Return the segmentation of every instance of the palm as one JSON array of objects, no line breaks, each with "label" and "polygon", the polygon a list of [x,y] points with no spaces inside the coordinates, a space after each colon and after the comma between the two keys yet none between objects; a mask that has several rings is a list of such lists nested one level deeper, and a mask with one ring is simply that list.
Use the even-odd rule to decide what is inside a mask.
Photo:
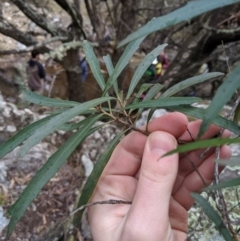
[{"label": "palm", "polygon": [[[138,132],[134,132],[130,134],[122,140],[114,151],[100,179],[91,201],[98,201],[114,199],[119,200],[132,201],[131,205],[122,204],[112,205],[99,205],[89,208],[89,218],[93,235],[96,241],[107,240],[117,241],[122,240],[185,240],[187,229],[187,212],[194,203],[190,196],[190,192],[198,192],[203,188],[205,184],[209,185],[212,181],[213,177],[214,164],[212,161],[214,157],[213,151],[209,151],[204,160],[199,159],[200,151],[192,152],[182,156],[179,159],[177,154],[162,159],[158,162],[158,158],[163,155],[155,151],[150,152],[145,145],[148,138],[160,138],[161,135],[164,140],[168,139],[177,143],[175,139],[187,141],[191,141],[192,136],[196,136],[200,125],[199,121],[188,123],[186,117],[178,113],[172,113],[156,119],[149,124],[149,131],[154,133],[148,137]],[[219,128],[212,126],[203,138],[208,138],[214,136],[219,132]],[[225,158],[229,156],[230,152],[228,147],[222,147],[221,154],[221,158]],[[170,150],[174,148],[172,145],[164,147]],[[157,166],[148,170],[149,164]],[[201,179],[196,171],[197,167],[202,177]],[[158,171],[159,162],[164,162]],[[103,233],[101,238],[98,233]],[[226,133],[223,135],[227,136],[230,134]],[[204,185],[202,178],[206,181]]]}]

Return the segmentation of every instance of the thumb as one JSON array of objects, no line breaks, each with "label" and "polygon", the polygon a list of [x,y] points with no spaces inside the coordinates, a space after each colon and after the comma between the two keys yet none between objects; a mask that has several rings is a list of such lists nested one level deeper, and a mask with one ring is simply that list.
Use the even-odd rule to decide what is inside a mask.
[{"label": "thumb", "polygon": [[[143,225],[146,225],[148,230],[151,229],[150,236],[154,235],[154,232],[159,237],[170,228],[169,221],[169,206],[172,190],[176,177],[178,169],[178,154],[176,154],[161,158],[165,153],[177,147],[177,141],[171,134],[161,131],[157,131],[150,134],[145,145],[142,163],[136,192],[129,215],[129,218],[133,220],[141,222],[137,225],[144,229]],[[155,239],[147,239],[151,241]]]}]

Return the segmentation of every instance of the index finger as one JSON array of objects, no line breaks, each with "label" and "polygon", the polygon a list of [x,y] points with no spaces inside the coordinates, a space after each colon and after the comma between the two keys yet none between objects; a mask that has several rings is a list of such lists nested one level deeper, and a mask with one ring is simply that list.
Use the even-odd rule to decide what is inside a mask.
[{"label": "index finger", "polygon": [[[134,176],[140,168],[143,154],[144,147],[147,139],[147,136],[139,132],[135,131],[123,138],[123,139],[118,145],[115,149],[104,171],[103,175],[121,175]],[[186,116],[177,112],[173,112],[175,113],[170,113],[155,119],[149,123],[148,128],[149,132],[151,133],[155,131],[164,131],[169,133],[176,138],[180,137],[184,132],[188,123],[188,120]]]}]

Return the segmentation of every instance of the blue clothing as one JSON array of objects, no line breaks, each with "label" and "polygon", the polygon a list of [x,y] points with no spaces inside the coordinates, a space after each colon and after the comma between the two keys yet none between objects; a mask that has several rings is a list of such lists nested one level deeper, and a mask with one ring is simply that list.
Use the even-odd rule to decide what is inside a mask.
[{"label": "blue clothing", "polygon": [[85,82],[86,79],[88,74],[88,66],[86,61],[84,57],[84,59],[80,58],[80,64],[82,75],[82,82]]}]

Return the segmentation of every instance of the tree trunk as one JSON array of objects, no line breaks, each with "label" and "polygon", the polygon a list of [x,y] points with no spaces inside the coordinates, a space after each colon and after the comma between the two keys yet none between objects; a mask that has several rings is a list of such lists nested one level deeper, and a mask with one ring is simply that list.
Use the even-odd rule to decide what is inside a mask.
[{"label": "tree trunk", "polygon": [[85,100],[85,96],[82,85],[81,78],[81,71],[80,67],[79,60],[78,50],[74,49],[71,49],[67,51],[67,55],[64,58],[62,62],[63,62],[63,66],[66,71],[68,81],[69,95],[69,100],[80,102],[84,102]]},{"label": "tree trunk", "polygon": [[[117,30],[117,38],[116,42],[118,42],[122,40],[135,30],[137,19],[136,9],[137,9],[140,2],[141,1],[135,0],[121,0],[122,7],[121,14],[119,18],[119,22]],[[124,50],[124,46],[123,48],[117,49],[115,48],[112,56],[112,60],[114,65],[114,67],[121,56]],[[120,88],[122,87],[123,81],[124,72],[127,71],[128,66],[123,73],[120,75],[118,79],[118,83]]]}]

